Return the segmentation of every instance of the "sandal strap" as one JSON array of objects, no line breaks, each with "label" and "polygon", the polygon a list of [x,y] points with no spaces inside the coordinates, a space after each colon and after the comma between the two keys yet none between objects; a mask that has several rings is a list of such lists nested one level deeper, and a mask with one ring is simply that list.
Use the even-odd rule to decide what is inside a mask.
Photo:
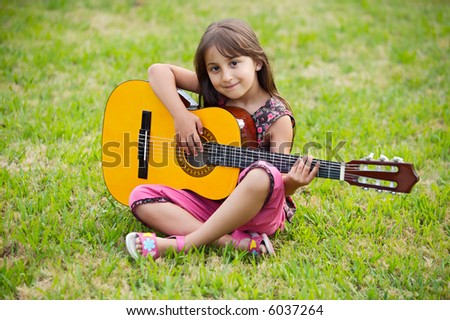
[{"label": "sandal strap", "polygon": [[260,250],[260,246],[263,241],[263,237],[261,236],[257,233],[251,233],[250,236],[251,236],[248,247],[248,251],[253,255],[257,256],[261,254]]},{"label": "sandal strap", "polygon": [[173,239],[173,237],[176,241],[177,248],[177,252],[182,252],[184,250],[185,244],[185,236],[171,236],[167,238],[169,238]]},{"label": "sandal strap", "polygon": [[159,252],[156,241],[156,234],[154,233],[136,233],[139,238],[141,242],[142,248],[142,256],[147,258],[149,254],[154,260],[160,257]]},{"label": "sandal strap", "polygon": [[253,233],[246,233],[239,230],[235,230],[231,235],[233,239],[232,242],[235,247],[238,248],[241,241],[245,239],[249,239],[247,247],[247,251],[254,255],[261,255],[260,247],[262,243],[266,248],[267,252],[271,255],[275,254],[272,244],[268,237],[265,233],[261,234],[261,235],[255,232]]},{"label": "sandal strap", "polygon": [[265,246],[266,250],[269,255],[275,255],[275,252],[271,241],[267,235],[266,233],[259,234],[257,233],[251,233],[252,237],[258,238],[259,241],[257,245],[258,247],[258,252],[261,244],[262,244]]},{"label": "sandal strap", "polygon": [[239,230],[236,230],[231,233],[232,238],[232,242],[235,247],[238,248],[240,243],[242,240],[251,238],[251,236],[247,233],[243,232]]},{"label": "sandal strap", "polygon": [[260,234],[254,233],[247,233],[239,230],[235,230],[231,235],[233,239],[232,242],[235,248],[239,248],[241,241],[245,240],[249,240],[247,246],[246,250],[249,252],[254,255],[258,255],[260,253],[259,246],[262,240],[258,238]]}]

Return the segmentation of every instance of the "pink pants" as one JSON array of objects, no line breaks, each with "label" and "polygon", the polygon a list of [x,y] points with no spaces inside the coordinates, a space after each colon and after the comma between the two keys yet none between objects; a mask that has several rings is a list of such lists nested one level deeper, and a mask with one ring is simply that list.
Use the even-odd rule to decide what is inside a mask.
[{"label": "pink pants", "polygon": [[[129,202],[133,214],[137,206],[149,203],[161,203],[170,202],[183,208],[198,220],[204,222],[209,219],[223,202],[223,200],[211,200],[203,197],[189,190],[179,190],[163,185],[139,185],[130,194]],[[265,233],[272,236],[278,229],[282,230],[284,228],[285,216],[285,191],[281,173],[275,167],[268,163],[263,161],[258,161],[242,171],[239,176],[239,182],[243,179],[250,170],[257,168],[265,169],[271,181],[270,190],[269,194],[264,205],[257,215],[245,224],[237,229],[244,232],[250,232]]]}]

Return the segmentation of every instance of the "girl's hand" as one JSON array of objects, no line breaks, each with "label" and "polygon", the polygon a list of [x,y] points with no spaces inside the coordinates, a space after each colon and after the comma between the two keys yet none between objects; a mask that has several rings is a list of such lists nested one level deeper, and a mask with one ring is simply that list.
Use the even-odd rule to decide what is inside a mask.
[{"label": "girl's hand", "polygon": [[203,152],[203,148],[201,140],[199,134],[203,134],[203,126],[200,118],[191,112],[187,112],[180,116],[174,119],[174,123],[177,134],[177,143],[186,154],[190,155],[192,152],[196,157],[198,154],[198,152]]},{"label": "girl's hand", "polygon": [[294,165],[289,172],[289,173],[282,177],[285,185],[286,195],[293,194],[295,190],[302,186],[308,185],[314,178],[317,174],[319,170],[320,163],[318,160],[312,170],[311,169],[312,162],[313,158],[312,156],[304,156],[303,158],[298,158]]}]

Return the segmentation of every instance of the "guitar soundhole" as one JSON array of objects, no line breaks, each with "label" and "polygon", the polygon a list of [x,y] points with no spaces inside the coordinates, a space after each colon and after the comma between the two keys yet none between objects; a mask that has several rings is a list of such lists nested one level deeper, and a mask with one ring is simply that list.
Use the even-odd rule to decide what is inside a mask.
[{"label": "guitar soundhole", "polygon": [[[200,168],[206,165],[206,155],[203,153],[201,153],[199,152],[196,157],[194,154],[186,155],[188,154],[184,153],[184,157],[191,166],[195,168]],[[201,137],[202,143],[203,145],[206,141],[207,143],[206,139],[203,138],[205,137]]]},{"label": "guitar soundhole", "polygon": [[[176,159],[178,164],[186,174],[195,177],[203,177],[209,174],[215,167],[207,164],[208,156],[206,150],[202,153],[198,153],[197,157],[192,154],[188,155],[180,149],[176,153]],[[214,135],[207,128],[203,128],[203,134],[201,137],[202,143],[204,144],[211,141],[216,141]]]}]

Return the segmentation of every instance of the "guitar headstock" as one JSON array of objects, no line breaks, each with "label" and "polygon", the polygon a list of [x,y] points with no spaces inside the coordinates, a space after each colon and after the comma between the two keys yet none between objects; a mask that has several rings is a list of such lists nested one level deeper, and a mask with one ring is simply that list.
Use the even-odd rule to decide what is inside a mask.
[{"label": "guitar headstock", "polygon": [[345,163],[345,171],[344,180],[350,184],[363,187],[365,189],[375,189],[380,192],[385,191],[389,191],[393,193],[410,193],[414,185],[420,180],[414,169],[413,164],[403,162],[403,158],[395,157],[391,160],[382,154],[379,160],[373,160],[373,152],[370,155],[360,160],[355,160]]}]

